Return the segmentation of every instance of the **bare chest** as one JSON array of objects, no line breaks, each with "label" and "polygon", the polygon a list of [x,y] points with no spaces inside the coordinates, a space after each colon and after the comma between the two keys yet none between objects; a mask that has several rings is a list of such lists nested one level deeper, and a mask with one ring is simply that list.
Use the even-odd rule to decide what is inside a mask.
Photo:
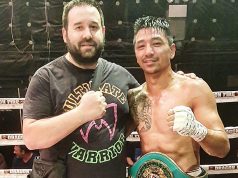
[{"label": "bare chest", "polygon": [[168,125],[166,120],[168,116],[168,111],[174,107],[180,105],[184,105],[188,106],[190,105],[189,100],[184,94],[180,94],[175,92],[165,92],[167,93],[162,93],[160,96],[152,97],[145,96],[145,99],[142,101],[138,101],[138,105],[137,109],[139,128],[145,131],[147,131],[154,128],[156,129],[160,128],[159,130],[163,131],[168,129]]}]

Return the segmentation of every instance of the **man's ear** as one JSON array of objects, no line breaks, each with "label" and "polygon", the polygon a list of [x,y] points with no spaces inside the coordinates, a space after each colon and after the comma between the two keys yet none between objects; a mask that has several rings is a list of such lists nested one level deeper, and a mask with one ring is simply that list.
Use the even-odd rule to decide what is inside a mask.
[{"label": "man's ear", "polygon": [[67,33],[67,31],[63,26],[62,30],[62,34],[64,42],[65,43],[67,43],[67,39],[66,41],[67,37],[66,39]]},{"label": "man's ear", "polygon": [[105,40],[105,34],[106,30],[105,26],[102,26],[102,30],[104,38]]},{"label": "man's ear", "polygon": [[171,61],[175,56],[176,50],[176,46],[173,42],[170,47],[171,51],[170,57]]}]

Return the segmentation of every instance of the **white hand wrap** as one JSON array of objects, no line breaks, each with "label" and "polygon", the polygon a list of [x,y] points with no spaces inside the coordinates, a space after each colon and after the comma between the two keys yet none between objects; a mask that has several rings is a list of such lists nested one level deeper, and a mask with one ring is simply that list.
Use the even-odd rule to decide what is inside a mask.
[{"label": "white hand wrap", "polygon": [[179,134],[183,136],[188,136],[192,137],[195,141],[199,142],[203,140],[207,134],[207,128],[204,126],[198,121],[196,119],[192,111],[189,107],[183,106],[177,106],[173,108],[174,114],[174,120],[173,131],[175,131]]}]

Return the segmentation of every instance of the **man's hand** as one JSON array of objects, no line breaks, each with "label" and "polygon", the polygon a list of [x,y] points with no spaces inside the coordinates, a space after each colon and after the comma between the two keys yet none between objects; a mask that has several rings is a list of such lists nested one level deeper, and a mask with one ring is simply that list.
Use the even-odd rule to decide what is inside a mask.
[{"label": "man's hand", "polygon": [[133,161],[130,157],[127,156],[126,159],[128,166],[133,166],[134,162]]},{"label": "man's hand", "polygon": [[83,116],[84,120],[87,122],[89,121],[98,119],[102,117],[106,112],[106,108],[107,104],[105,100],[106,100],[101,91],[90,91],[86,93],[81,97],[80,103],[77,109],[78,109]]},{"label": "man's hand", "polygon": [[176,73],[180,75],[182,75],[188,77],[192,79],[199,79],[201,78],[197,77],[195,73],[186,73],[186,74],[182,71],[177,71]]},{"label": "man's hand", "polygon": [[207,133],[207,128],[204,126],[198,121],[196,119],[192,111],[189,107],[183,106],[177,106],[172,109],[169,110],[168,115],[169,116],[168,118],[169,126],[175,131],[182,136],[188,136],[192,137],[195,141],[199,142],[203,140],[206,137]]}]

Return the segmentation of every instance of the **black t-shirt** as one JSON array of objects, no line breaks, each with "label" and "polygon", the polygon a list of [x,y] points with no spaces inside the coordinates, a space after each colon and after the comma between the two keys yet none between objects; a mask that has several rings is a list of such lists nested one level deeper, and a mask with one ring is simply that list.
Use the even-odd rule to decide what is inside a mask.
[{"label": "black t-shirt", "polygon": [[0,169],[6,169],[7,167],[7,165],[4,157],[0,152]]},{"label": "black t-shirt", "polygon": [[37,154],[33,152],[32,157],[26,162],[25,162],[20,158],[14,157],[12,161],[12,167],[10,168],[15,169],[32,169],[33,161],[38,154]]},{"label": "black t-shirt", "polygon": [[[116,64],[103,60],[104,68],[103,73],[103,77],[100,89],[103,93],[106,99],[107,105],[107,111],[104,117],[95,121],[88,122],[77,129],[70,135],[54,146],[46,150],[41,151],[42,155],[47,155],[51,157],[58,155],[65,157],[67,162],[67,178],[121,178],[125,177],[126,173],[125,144],[125,124],[129,116],[129,110],[127,100],[127,91],[131,88],[137,87],[139,84],[131,74],[127,70]],[[32,78],[25,98],[23,113],[25,118],[45,118],[66,112],[74,108],[79,104],[80,100],[84,93],[90,90],[92,77],[94,70],[87,70],[78,68],[68,62],[64,55],[39,69]]]}]

